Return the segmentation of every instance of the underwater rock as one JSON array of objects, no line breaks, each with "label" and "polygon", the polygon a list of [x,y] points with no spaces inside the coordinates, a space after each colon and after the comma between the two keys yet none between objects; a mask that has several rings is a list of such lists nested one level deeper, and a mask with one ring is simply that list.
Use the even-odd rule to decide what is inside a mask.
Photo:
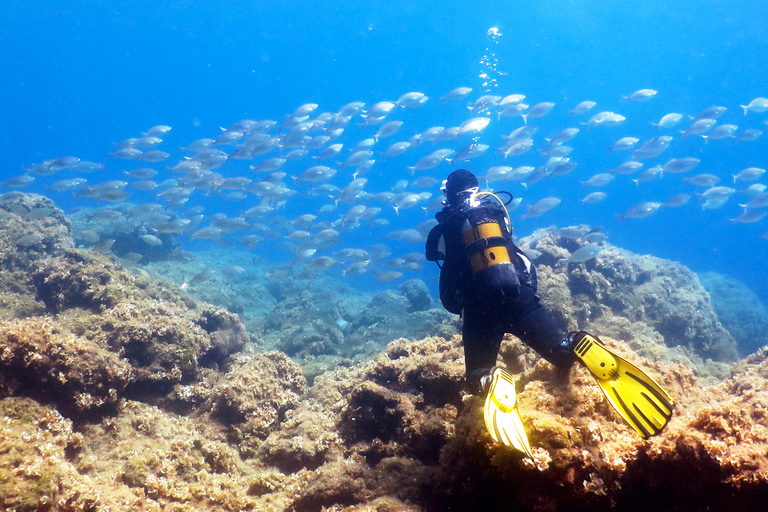
[{"label": "underwater rock", "polygon": [[[159,233],[153,235],[153,232],[138,228],[127,231],[123,231],[102,235],[102,238],[109,238],[114,239],[114,243],[110,249],[112,253],[121,258],[127,254],[139,252],[142,256],[140,260],[142,265],[152,262],[172,260],[181,248],[180,244],[176,240],[171,234]],[[155,237],[152,244],[145,241],[148,236]],[[158,244],[154,243],[155,239],[161,243]]]},{"label": "underwater rock", "polygon": [[400,284],[400,291],[409,300],[409,311],[424,311],[429,309],[432,305],[432,300],[428,289],[422,280],[418,279],[413,279]]},{"label": "underwater rock", "polygon": [[55,322],[45,318],[32,318],[20,320],[0,320],[0,393],[31,396],[44,403],[53,404],[65,414],[81,416],[85,413],[103,412],[115,406],[121,394],[133,377],[133,369],[126,361],[108,350],[106,346],[83,337],[78,337],[62,332]]},{"label": "underwater rock", "polygon": [[[661,435],[643,442],[608,406],[593,378],[580,366],[571,370],[567,379],[511,336],[506,337],[504,356],[523,363],[517,376],[519,406],[535,453],[530,461],[514,450],[493,444],[482,420],[482,400],[474,396],[462,400],[463,362],[459,339],[397,340],[372,362],[322,375],[292,415],[323,416],[325,428],[334,423],[339,438],[328,437],[329,448],[307,484],[300,488],[296,510],[319,510],[323,507],[344,507],[387,495],[430,511],[465,510],[514,503],[517,510],[585,510],[600,506],[609,510],[644,510],[664,507],[664,499],[701,505],[718,493],[739,504],[753,505],[768,488],[767,436],[763,436],[765,418],[748,413],[757,396],[743,396],[743,387],[726,394],[729,384],[703,390],[690,370],[678,365],[664,365],[646,360],[611,338],[604,341],[663,379],[678,407],[672,422]],[[292,458],[286,441],[297,438],[295,453],[302,453],[306,441],[293,426],[273,433],[267,441],[283,438],[282,462],[274,458],[262,459],[272,464],[287,464]],[[707,486],[693,485],[689,478],[674,478],[675,471],[695,475],[703,463]],[[742,492],[741,481],[756,468],[760,468],[759,484]],[[740,449],[734,438],[743,430],[755,447]],[[726,404],[741,395],[726,416],[714,404]],[[738,466],[736,470],[727,463],[712,465],[721,455]],[[717,497],[715,510],[730,510],[726,502]],[[719,441],[706,432],[719,432],[732,437]],[[765,378],[751,384],[768,390]],[[353,485],[350,474],[364,480]]]},{"label": "underwater rock", "polygon": [[223,364],[228,356],[241,350],[245,341],[242,326],[235,315],[206,304],[199,304],[197,309],[189,309],[185,306],[171,301],[145,297],[140,300],[119,303],[101,315],[93,334],[129,361],[135,369],[136,375],[128,391],[134,393],[165,394],[175,383],[189,383],[195,378],[200,367]]},{"label": "underwater rock", "polygon": [[70,236],[70,225],[62,211],[57,208],[51,200],[42,196],[12,192],[0,196],[0,316],[6,318],[38,315],[44,313],[44,304],[35,298],[34,288],[30,282],[28,272],[30,263],[46,258],[60,255],[74,246]]},{"label": "underwater rock", "polygon": [[350,320],[346,337],[348,342],[359,343],[363,341],[374,344],[380,350],[391,341],[403,337],[418,339],[435,335],[450,336],[456,332],[456,326],[457,318],[441,308],[422,310],[413,309],[412,297],[407,296],[417,285],[405,287],[405,292],[398,293],[390,290],[378,293],[374,296],[360,315]]},{"label": "underwater rock", "polygon": [[340,461],[327,464],[315,472],[312,480],[297,498],[293,505],[292,510],[299,512],[320,512],[324,507],[337,506],[347,506],[357,504],[366,501],[372,497],[367,488],[367,483],[374,480],[372,469],[364,464],[348,461]]},{"label": "underwater rock", "polygon": [[[262,444],[252,461],[242,459],[227,426],[201,412],[183,418],[143,403],[125,400],[113,415],[83,426],[78,434],[59,426],[45,433],[54,412],[42,406],[6,407],[22,398],[0,400],[2,438],[11,451],[0,451],[0,471],[12,466],[5,453],[22,453],[32,431],[36,450],[53,440],[58,448],[45,461],[52,486],[40,485],[27,458],[12,479],[1,480],[7,503],[43,503],[57,495],[100,503],[105,510],[172,507],[176,510],[201,511],[212,510],[318,511],[325,510],[436,511],[491,509],[513,504],[516,510],[637,510],[664,509],[674,502],[679,510],[710,510],[759,509],[768,489],[768,416],[764,415],[767,378],[750,370],[767,366],[765,354],[752,357],[748,372],[739,373],[722,385],[703,389],[689,370],[642,359],[617,340],[604,341],[659,376],[678,403],[674,418],[662,434],[644,442],[613,413],[585,368],[572,368],[566,380],[548,363],[538,360],[514,337],[506,337],[504,355],[524,362],[517,379],[519,408],[533,447],[533,461],[512,449],[494,444],[483,426],[481,398],[463,396],[463,360],[459,337],[452,339],[396,340],[376,360],[322,374]],[[250,366],[245,359],[234,364],[229,376],[239,389],[273,378],[277,369],[291,364],[283,355],[262,355]],[[368,413],[396,420],[400,427],[350,426],[349,422],[366,421]],[[243,400],[233,409],[247,415],[258,402]],[[235,387],[222,378],[218,388],[237,400]],[[276,381],[265,397],[274,395],[280,386]],[[265,368],[265,378],[253,374],[257,368]],[[390,411],[374,407],[375,403],[391,406]],[[85,511],[86,505],[63,509]]]},{"label": "underwater rock", "polygon": [[261,334],[269,344],[293,357],[304,355],[316,356],[326,354],[339,354],[343,352],[344,336],[335,320],[340,316],[337,305],[332,301],[324,301],[309,292],[304,292],[295,297],[291,297],[279,302],[267,318],[262,328]]},{"label": "underwater rock", "polygon": [[56,256],[73,247],[71,236],[70,222],[51,200],[43,196],[14,192],[0,195],[0,265],[0,269],[4,272],[28,268],[30,263],[41,259]]},{"label": "underwater rock", "polygon": [[745,357],[768,344],[768,312],[765,306],[755,294],[746,286],[733,278],[714,272],[698,274],[702,284],[710,295],[713,308],[722,324],[730,333],[737,342],[739,353]]},{"label": "underwater rock", "polygon": [[[660,379],[676,402],[675,414],[662,434],[644,441],[613,412],[591,375],[580,365],[562,373],[513,336],[505,336],[499,359],[516,377],[518,406],[532,446],[533,459],[491,441],[482,417],[482,398],[465,395],[463,350],[460,336],[395,338],[397,332],[456,333],[457,318],[437,309],[416,310],[404,290],[321,302],[313,293],[291,295],[274,309],[272,340],[302,334],[288,325],[333,325],[343,335],[341,347],[321,340],[315,348],[333,348],[336,365],[307,382],[299,363],[313,360],[296,345],[296,361],[277,351],[234,355],[245,348],[245,330],[235,315],[130,273],[105,256],[67,248],[19,270],[27,281],[17,289],[32,304],[44,304],[46,316],[0,320],[0,508],[76,512],[135,510],[207,511],[212,510],[308,511],[456,511],[513,507],[520,511],[605,509],[626,511],[660,509],[727,511],[763,507],[768,491],[768,350],[761,350],[734,366],[732,376],[710,387],[682,362],[680,346],[701,355],[720,354],[713,340],[722,334],[702,288],[687,270],[664,261],[631,254],[606,246],[595,259],[579,264],[557,264],[580,244],[542,236],[538,244],[542,290],[557,322],[563,328],[599,326],[617,337],[601,333],[604,342]],[[372,360],[343,360],[339,353],[370,354],[391,340]],[[269,346],[270,340],[257,338],[248,349]]]},{"label": "underwater rock", "polygon": [[[206,251],[196,251],[193,256],[186,253],[173,255],[174,260],[153,262],[141,266],[147,272],[172,286],[176,285],[183,288],[195,300],[217,305],[238,316],[249,331],[257,331],[278,302],[271,294],[267,286],[270,281],[268,272],[274,268],[253,254],[218,249]],[[273,348],[267,344],[257,347],[261,350]]]},{"label": "underwater rock", "polygon": [[326,463],[341,456],[343,444],[337,431],[336,416],[326,411],[318,409],[315,403],[304,401],[297,408],[288,412],[280,425],[280,429],[272,433],[259,445],[256,457],[260,462],[274,467],[287,474],[296,473],[305,470],[314,470]]},{"label": "underwater rock", "polygon": [[[678,263],[645,255],[637,255],[606,244],[597,257],[582,263],[557,263],[581,246],[581,242],[561,237],[554,228],[536,231],[536,250],[543,254],[536,261],[539,274],[539,290],[558,327],[565,332],[578,329],[588,329],[590,324],[605,315],[619,316],[638,323],[647,324],[663,336],[664,342],[668,347],[680,346],[701,357],[730,363],[737,359],[736,342],[720,323],[711,305],[709,295],[703,287],[695,273]],[[522,239],[521,246],[528,244],[528,239]]]},{"label": "underwater rock", "polygon": [[122,301],[137,301],[140,297],[135,281],[121,266],[113,262],[110,257],[82,249],[68,249],[61,256],[41,260],[32,265],[30,275],[39,299],[43,301],[49,310],[56,313],[71,308],[79,308],[97,312],[110,308]]},{"label": "underwater rock", "polygon": [[[390,344],[385,353],[357,367],[329,372],[318,377],[308,395],[308,400],[291,413],[284,426],[268,438],[260,453],[270,463],[289,471],[296,471],[296,458],[286,451],[290,441],[301,439],[300,449],[294,448],[300,459],[310,461],[310,468],[319,466],[318,461],[329,462],[352,450],[374,466],[386,458],[403,456],[432,464],[437,464],[441,446],[447,443],[453,432],[451,424],[461,403],[461,391],[464,385],[464,367],[458,339],[427,338],[419,341],[400,339]],[[304,450],[308,445],[312,447],[311,453]],[[421,356],[414,365],[415,354]]]},{"label": "underwater rock", "polygon": [[[127,203],[118,203],[106,208],[81,208],[69,213],[71,224],[72,237],[76,243],[77,247],[98,250],[101,244],[109,241],[109,252],[122,260],[127,255],[138,254],[142,257],[138,261],[143,265],[153,262],[166,261],[176,258],[181,251],[181,246],[172,234],[160,232],[147,226],[146,217],[140,212],[141,208]],[[113,213],[115,218],[108,221],[99,218],[106,213]]]},{"label": "underwater rock", "polygon": [[158,285],[151,284],[142,278],[132,276],[122,267],[112,262],[109,257],[81,249],[69,249],[62,256],[38,261],[32,265],[31,280],[37,292],[37,297],[44,302],[49,311],[57,314],[57,320],[62,329],[95,341],[127,361],[134,370],[125,391],[130,396],[164,396],[178,383],[189,383],[195,378],[200,367],[222,365],[230,355],[241,350],[245,343],[244,328],[235,315],[204,303],[198,304]]},{"label": "underwater rock", "polygon": [[109,506],[112,501],[96,489],[91,480],[70,463],[71,457],[82,449],[84,440],[82,434],[74,431],[71,423],[56,412],[28,398],[14,397],[0,399],[0,483],[0,510],[29,511],[60,510],[68,512],[82,512],[96,510],[98,506]]},{"label": "underwater rock", "polygon": [[276,351],[247,357],[243,356],[234,361],[231,368],[212,389],[210,399],[211,417],[227,427],[231,441],[238,446],[241,454],[252,456],[261,442],[273,431],[277,430],[288,412],[298,406],[300,397],[306,392],[307,384],[300,367],[284,354]]},{"label": "underwater rock", "polygon": [[414,280],[399,293],[389,290],[372,295],[351,294],[336,296],[324,292],[314,293],[306,291],[280,301],[270,313],[258,331],[258,338],[261,346],[277,349],[284,352],[301,363],[310,382],[318,374],[336,365],[343,360],[359,360],[364,357],[370,357],[381,350],[389,342],[400,337],[421,338],[432,335],[450,336],[456,333],[457,318],[440,308],[422,309],[432,302],[422,281]]},{"label": "underwater rock", "polygon": [[245,465],[236,449],[227,444],[221,432],[214,428],[216,424],[166,413],[144,403],[126,400],[115,417],[105,417],[100,423],[82,426],[82,436],[88,441],[82,444],[82,449],[71,457],[71,463],[91,484],[98,494],[104,510],[114,511],[129,510],[156,510],[171,509],[185,512],[219,510],[257,510],[271,512],[287,510],[291,500],[281,494],[284,489],[291,486],[291,480],[273,470]]}]

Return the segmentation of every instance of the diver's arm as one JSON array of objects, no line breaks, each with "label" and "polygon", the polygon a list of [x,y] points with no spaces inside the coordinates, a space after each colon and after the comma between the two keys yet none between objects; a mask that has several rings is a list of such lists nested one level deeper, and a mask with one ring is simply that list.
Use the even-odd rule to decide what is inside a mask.
[{"label": "diver's arm", "polygon": [[429,261],[438,261],[445,260],[445,246],[443,234],[442,224],[438,224],[431,229],[427,237],[425,248],[426,259]]}]

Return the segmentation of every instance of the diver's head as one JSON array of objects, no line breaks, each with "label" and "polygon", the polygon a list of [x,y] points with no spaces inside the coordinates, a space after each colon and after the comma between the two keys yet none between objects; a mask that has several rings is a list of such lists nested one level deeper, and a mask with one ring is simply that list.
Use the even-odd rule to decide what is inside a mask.
[{"label": "diver's head", "polygon": [[450,173],[447,179],[443,183],[441,189],[446,197],[446,204],[455,205],[459,204],[470,196],[478,191],[478,181],[475,175],[466,169],[460,169]]}]

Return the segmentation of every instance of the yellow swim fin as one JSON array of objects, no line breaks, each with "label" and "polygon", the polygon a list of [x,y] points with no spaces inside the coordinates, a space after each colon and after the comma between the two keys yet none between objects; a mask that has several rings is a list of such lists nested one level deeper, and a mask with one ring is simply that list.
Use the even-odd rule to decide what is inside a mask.
[{"label": "yellow swim fin", "polygon": [[516,405],[516,394],[514,380],[510,374],[499,366],[492,371],[489,389],[484,405],[484,418],[486,426],[492,438],[497,442],[508,446],[512,446],[524,453],[529,457],[533,458],[526,433]]},{"label": "yellow swim fin", "polygon": [[660,433],[671,419],[674,403],[668,393],[649,375],[605,346],[599,338],[586,332],[582,331],[572,334],[575,355],[590,371],[603,391],[608,401],[613,407],[632,428],[645,439]]}]

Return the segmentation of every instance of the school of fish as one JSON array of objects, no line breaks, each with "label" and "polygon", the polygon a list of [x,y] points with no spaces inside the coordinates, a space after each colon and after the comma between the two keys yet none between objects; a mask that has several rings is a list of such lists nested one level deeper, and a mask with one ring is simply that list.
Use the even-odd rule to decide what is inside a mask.
[{"label": "school of fish", "polygon": [[[90,210],[89,219],[137,234],[137,247],[117,257],[140,264],[143,247],[161,246],[169,236],[184,245],[185,240],[206,240],[223,247],[237,246],[269,255],[277,251],[289,255],[291,272],[337,271],[344,276],[372,275],[381,282],[399,281],[408,273],[420,273],[424,267],[423,243],[434,222],[433,213],[442,207],[441,182],[453,168],[467,167],[482,179],[483,189],[518,187],[508,210],[526,207],[519,220],[543,216],[561,205],[563,198],[537,193],[537,182],[584,172],[578,206],[610,201],[610,194],[600,189],[619,179],[636,186],[674,174],[685,174],[673,187],[688,187],[656,201],[645,201],[615,213],[619,220],[649,218],[662,208],[684,207],[696,195],[703,210],[718,209],[737,195],[743,212],[732,223],[753,223],[763,221],[768,205],[766,186],[758,182],[766,172],[762,167],[747,167],[724,176],[710,173],[692,174],[701,162],[695,157],[663,158],[669,148],[691,137],[701,137],[710,144],[723,139],[750,145],[762,137],[768,98],[756,98],[734,110],[750,125],[746,128],[718,122],[730,110],[722,106],[711,106],[694,115],[671,112],[647,123],[653,136],[617,136],[605,155],[626,155],[621,164],[592,173],[579,170],[571,155],[573,139],[625,124],[626,116],[612,111],[655,98],[657,91],[640,88],[610,110],[601,110],[595,101],[583,101],[567,106],[571,126],[552,126],[546,119],[560,104],[548,100],[528,105],[524,94],[472,96],[473,89],[461,86],[442,95],[439,108],[451,113],[445,119],[464,119],[450,126],[422,125],[415,113],[432,100],[422,92],[409,92],[392,101],[352,102],[335,111],[322,111],[316,103],[302,104],[283,120],[245,119],[176,149],[163,142],[172,128],[161,124],[117,143],[113,151],[88,159],[65,155],[33,164],[2,184],[4,189],[43,184],[51,196],[70,192]],[[597,246],[578,250],[566,262],[578,263],[596,257],[605,238],[598,230],[567,228],[563,233]],[[108,253],[111,243],[93,231],[84,233],[80,242]],[[31,235],[17,240],[19,246],[32,245],[41,241]]]}]

